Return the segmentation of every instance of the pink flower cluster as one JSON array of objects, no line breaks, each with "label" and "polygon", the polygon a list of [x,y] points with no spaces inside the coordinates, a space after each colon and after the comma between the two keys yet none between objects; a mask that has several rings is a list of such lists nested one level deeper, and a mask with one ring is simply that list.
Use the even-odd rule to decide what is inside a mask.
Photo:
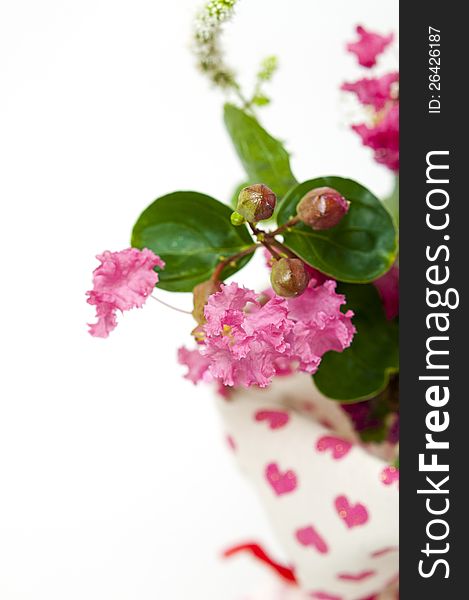
[{"label": "pink flower cluster", "polygon": [[377,111],[382,110],[393,97],[393,88],[399,81],[399,72],[391,72],[380,77],[374,78],[364,78],[352,83],[345,83],[341,86],[343,90],[355,93],[358,99],[362,104],[371,106]]},{"label": "pink flower cluster", "polygon": [[106,251],[96,257],[101,263],[93,273],[93,290],[87,292],[87,303],[96,306],[97,323],[89,325],[91,336],[106,338],[117,325],[116,314],[118,310],[123,311],[142,306],[158,281],[158,274],[154,271],[155,267],[164,268],[165,263],[149,249],[139,250],[134,247],[117,252]]},{"label": "pink flower cluster", "polygon": [[344,296],[335,293],[336,283],[330,279],[319,285],[312,279],[309,286],[301,296],[291,299],[282,298],[270,293],[266,302],[262,303],[254,291],[240,287],[235,283],[222,286],[221,291],[209,297],[205,310],[206,323],[201,327],[199,349],[190,351],[183,347],[179,351],[179,362],[188,367],[187,378],[194,382],[215,380],[226,386],[252,386],[267,387],[274,376],[297,370],[313,374],[317,369],[325,352],[332,350],[340,352],[349,346],[356,331],[350,319],[353,315],[352,311],[341,312],[340,308],[345,302]]},{"label": "pink flower cluster", "polygon": [[357,42],[347,44],[347,50],[356,55],[360,65],[367,68],[373,67],[376,63],[377,56],[382,53],[393,40],[394,38],[392,33],[387,36],[383,36],[379,34],[367,31],[364,27],[359,25],[355,30],[359,37]]},{"label": "pink flower cluster", "polygon": [[[364,78],[352,83],[347,82],[342,85],[342,89],[355,94],[360,102],[365,106],[370,107],[373,112],[370,124],[364,123],[352,125],[352,129],[360,136],[363,144],[373,150],[375,160],[395,172],[399,171],[399,105],[398,92],[399,72],[391,72],[380,77]],[[363,27],[359,26],[357,32],[360,38],[358,42],[347,45],[347,49],[358,57],[359,64],[369,69],[376,64],[377,56],[384,51],[393,39],[393,35],[385,36],[366,31]]]}]

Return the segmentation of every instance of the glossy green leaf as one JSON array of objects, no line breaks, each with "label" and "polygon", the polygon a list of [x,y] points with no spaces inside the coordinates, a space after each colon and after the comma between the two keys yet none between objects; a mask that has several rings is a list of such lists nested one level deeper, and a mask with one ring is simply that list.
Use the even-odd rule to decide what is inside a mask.
[{"label": "glossy green leaf", "polygon": [[364,283],[372,281],[386,272],[395,261],[397,249],[397,237],[392,218],[379,200],[366,188],[354,181],[338,177],[323,177],[301,183],[291,190],[284,199],[278,214],[278,224],[283,224],[296,215],[296,206],[306,193],[314,188],[326,186],[336,189],[351,203],[349,211],[337,226],[328,230],[316,231],[301,223],[284,233],[285,245],[291,249],[306,262],[324,273],[341,281],[356,283]]},{"label": "glossy green leaf", "polygon": [[[132,235],[132,246],[138,248],[149,248],[161,257],[166,263],[165,269],[160,271],[158,287],[171,291],[184,292],[192,291],[195,285],[208,279],[219,262],[248,248],[253,242],[245,226],[235,227],[230,224],[230,216],[232,211],[229,207],[206,195],[189,191],[180,191],[162,197],[156,200],[141,214],[134,227]],[[224,278],[236,272],[250,260],[250,255],[237,261],[236,265],[227,267],[222,274]]]},{"label": "glossy green leaf", "polygon": [[226,127],[245,170],[249,181],[256,183],[263,183],[271,188],[279,198],[283,197],[289,189],[297,183],[290,167],[289,155],[281,143],[270,135],[258,122],[255,118],[244,111],[230,104],[226,104],[224,110],[224,118]]},{"label": "glossy green leaf", "polygon": [[338,284],[337,292],[345,294],[347,302],[346,308],[354,311],[353,323],[357,331],[350,347],[340,353],[331,351],[325,354],[318,370],[314,377],[314,381],[321,392],[330,398],[342,401],[355,401],[374,397],[387,386],[390,375],[399,370],[398,323],[386,319],[379,294],[373,285]]}]

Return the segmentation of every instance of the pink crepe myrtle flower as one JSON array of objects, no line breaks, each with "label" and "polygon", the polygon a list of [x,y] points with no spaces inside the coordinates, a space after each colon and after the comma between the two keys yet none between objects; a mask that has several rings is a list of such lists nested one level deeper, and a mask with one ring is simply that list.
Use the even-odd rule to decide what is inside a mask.
[{"label": "pink crepe myrtle flower", "polygon": [[335,282],[330,280],[319,286],[313,279],[303,295],[294,299],[285,299],[272,294],[265,303],[261,303],[254,291],[239,287],[236,283],[223,285],[221,291],[209,297],[205,311],[206,322],[203,326],[205,336],[198,349],[204,368],[198,373],[193,356],[183,349],[179,353],[179,361],[190,369],[186,376],[193,381],[206,379],[207,373],[202,358],[208,361],[208,371],[213,378],[226,386],[252,386],[267,387],[274,377],[294,369],[312,373],[316,372],[324,353],[330,350],[341,351],[350,345],[356,328],[351,324],[352,311],[343,312],[339,309],[345,302],[344,296],[335,293]]},{"label": "pink crepe myrtle flower", "polygon": [[158,274],[154,271],[155,267],[164,268],[165,264],[163,260],[148,249],[129,248],[118,252],[106,251],[96,257],[102,263],[93,271],[93,289],[87,292],[87,303],[96,306],[97,322],[89,325],[89,332],[92,336],[106,338],[117,325],[116,314],[118,310],[123,311],[142,307],[158,280]]},{"label": "pink crepe myrtle flower", "polygon": [[393,40],[394,37],[392,33],[387,36],[383,36],[379,34],[368,31],[362,26],[357,26],[356,31],[359,37],[358,42],[348,43],[347,46],[347,50],[357,56],[358,61],[361,66],[369,68],[373,67],[376,63],[377,56],[381,54]]},{"label": "pink crepe myrtle flower", "polygon": [[374,157],[377,162],[386,166],[396,173],[399,169],[399,104],[395,103],[383,115],[379,115],[376,123],[370,126],[364,123],[351,126],[352,128],[361,138],[364,145],[374,150]]},{"label": "pink crepe myrtle flower", "polygon": [[189,350],[184,347],[178,348],[178,362],[183,365],[187,366],[188,370],[184,377],[195,384],[201,381],[211,382],[212,378],[208,370],[210,363],[208,359],[200,353],[197,349]]},{"label": "pink crepe myrtle flower", "polygon": [[[364,78],[352,83],[347,82],[340,86],[342,90],[356,94],[359,101],[364,105],[370,107],[371,113],[371,121],[352,125],[352,129],[360,136],[363,144],[373,150],[375,160],[396,173],[399,169],[399,99],[398,92],[399,72],[391,72],[380,77],[370,78]],[[347,45],[348,50],[357,54],[360,64],[367,67],[373,66],[376,62],[376,57],[393,41],[393,35],[385,36],[366,31],[363,27],[359,26],[356,30],[360,37],[359,42]]]},{"label": "pink crepe myrtle flower", "polygon": [[295,322],[292,339],[292,355],[299,363],[300,370],[313,374],[317,369],[324,353],[331,350],[341,352],[351,344],[355,329],[351,322],[353,311],[342,313],[340,308],[345,302],[345,296],[335,293],[336,282],[332,280],[326,280],[322,285],[316,286],[314,282],[300,297],[289,299],[289,317]]},{"label": "pink crepe myrtle flower", "polygon": [[382,110],[389,101],[395,99],[394,89],[399,79],[399,72],[391,72],[380,77],[374,78],[364,78],[352,83],[346,82],[342,84],[341,89],[350,92],[355,93],[359,101],[364,105],[371,106],[377,111]]}]

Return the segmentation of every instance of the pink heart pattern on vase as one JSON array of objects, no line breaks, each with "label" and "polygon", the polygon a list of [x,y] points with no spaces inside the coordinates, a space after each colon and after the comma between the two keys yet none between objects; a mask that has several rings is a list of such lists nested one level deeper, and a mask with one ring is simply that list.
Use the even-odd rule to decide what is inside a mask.
[{"label": "pink heart pattern on vase", "polygon": [[295,490],[297,486],[297,477],[294,471],[290,469],[284,472],[281,471],[276,463],[271,463],[266,466],[265,473],[266,479],[277,496],[280,496],[291,492]]},{"label": "pink heart pattern on vase", "polygon": [[365,506],[359,502],[354,505],[350,503],[346,496],[343,495],[336,498],[334,504],[339,517],[343,520],[349,529],[366,524],[369,518],[368,512]]},{"label": "pink heart pattern on vase", "polygon": [[386,466],[381,473],[380,478],[384,485],[392,485],[396,480],[399,484],[399,468],[392,466]]},{"label": "pink heart pattern on vase", "polygon": [[[355,441],[346,422],[332,429],[324,426],[317,420],[331,414],[330,422],[334,423],[337,406],[333,401],[311,395],[311,377],[300,377],[305,387],[295,388],[296,378],[281,378],[266,391],[235,391],[229,400],[218,401],[227,429],[236,441],[238,450],[234,455],[242,472],[249,480],[260,498],[275,535],[284,549],[284,563],[292,566],[299,586],[305,597],[321,600],[353,600],[378,596],[398,572],[398,493],[396,475],[386,470],[389,464]],[[315,412],[305,412],[302,405],[311,399],[317,408]]]},{"label": "pink heart pattern on vase", "polygon": [[370,556],[373,558],[378,558],[385,555],[393,552],[397,552],[399,550],[398,546],[391,546],[387,547],[381,548],[372,552]]},{"label": "pink heart pattern on vase", "polygon": [[231,451],[235,452],[237,448],[236,445],[236,443],[234,439],[231,435],[227,434],[225,439],[228,446]]},{"label": "pink heart pattern on vase", "polygon": [[267,422],[271,430],[276,430],[281,428],[288,424],[289,419],[289,415],[286,411],[268,410],[260,410],[255,413],[255,420],[258,422]]},{"label": "pink heart pattern on vase", "polygon": [[319,553],[324,554],[328,553],[328,547],[325,541],[316,530],[313,526],[310,525],[299,529],[294,533],[296,538],[300,544],[306,547],[312,547],[316,549]]},{"label": "pink heart pattern on vase", "polygon": [[317,600],[342,600],[342,597],[324,592],[311,592],[310,595],[311,598]]},{"label": "pink heart pattern on vase", "polygon": [[337,577],[341,580],[359,582],[371,577],[376,573],[372,570],[367,570],[357,573],[339,573]]},{"label": "pink heart pattern on vase", "polygon": [[349,442],[340,438],[333,436],[321,436],[316,444],[316,449],[320,452],[325,452],[331,450],[332,457],[336,460],[339,460],[348,454],[352,447],[352,444]]}]

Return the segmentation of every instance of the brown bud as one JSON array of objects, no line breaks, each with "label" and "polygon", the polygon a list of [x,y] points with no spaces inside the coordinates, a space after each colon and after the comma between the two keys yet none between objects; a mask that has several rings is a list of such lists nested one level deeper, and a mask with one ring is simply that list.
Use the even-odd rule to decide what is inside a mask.
[{"label": "brown bud", "polygon": [[305,290],[309,282],[309,277],[304,264],[300,259],[294,258],[282,258],[274,262],[271,273],[271,285],[276,294],[283,297],[294,297],[302,294]]},{"label": "brown bud", "polygon": [[191,334],[194,338],[197,344],[202,344],[205,339],[206,335],[203,326],[203,324],[199,324],[192,330]]},{"label": "brown bud", "polygon": [[276,196],[272,190],[263,184],[256,184],[243,188],[239,194],[236,211],[246,219],[246,221],[253,223],[271,218],[274,212],[276,201]]},{"label": "brown bud", "polygon": [[193,309],[192,314],[194,318],[199,325],[205,323],[206,319],[205,320],[204,309],[210,295],[220,291],[220,282],[210,279],[197,285],[193,291]]},{"label": "brown bud", "polygon": [[331,228],[337,225],[348,211],[350,204],[340,193],[333,189],[328,187],[314,188],[302,198],[297,207],[297,214],[300,220],[315,230],[323,230]]}]

